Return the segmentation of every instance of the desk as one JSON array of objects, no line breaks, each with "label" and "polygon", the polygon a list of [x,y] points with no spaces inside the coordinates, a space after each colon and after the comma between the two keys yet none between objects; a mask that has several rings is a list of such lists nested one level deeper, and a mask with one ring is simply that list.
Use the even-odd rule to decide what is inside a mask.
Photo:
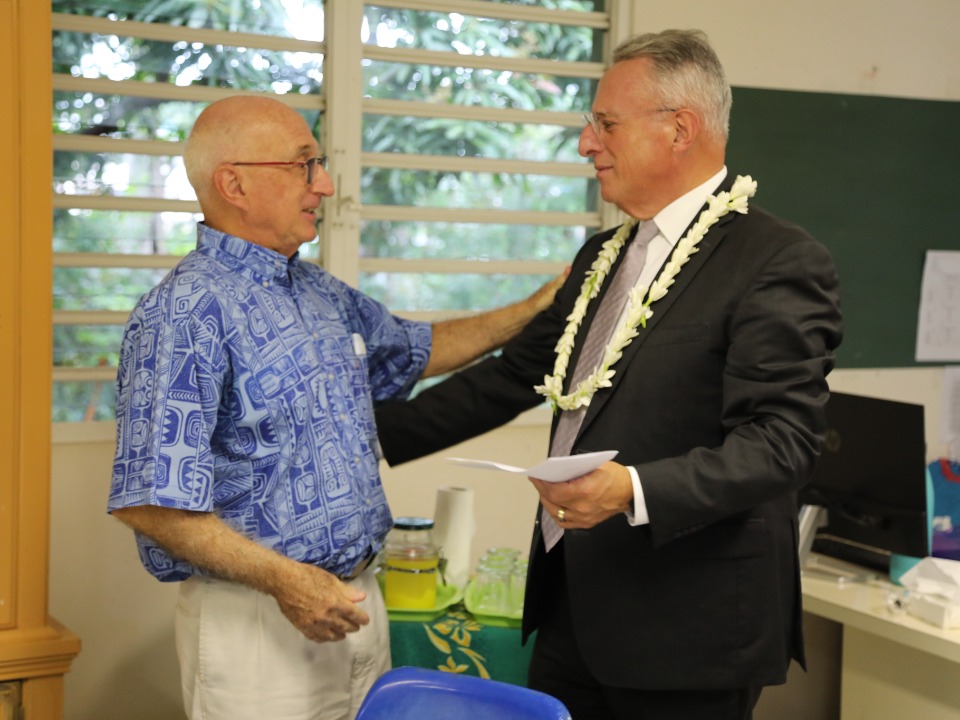
[{"label": "desk", "polygon": [[440,617],[428,622],[405,621],[391,618],[390,625],[391,657],[394,667],[415,666],[467,674],[525,686],[534,637],[530,638],[525,646],[521,644],[520,628],[485,625],[479,622],[459,604],[450,608]]},{"label": "desk", "polygon": [[[892,615],[886,608],[887,597],[896,587],[887,583],[839,585],[834,581],[805,576],[803,580],[804,611],[841,625],[842,631],[840,720],[960,720],[960,630],[943,630],[909,615]],[[481,625],[459,604],[430,622],[390,621],[393,666],[408,665],[442,669],[525,685],[533,638],[521,647],[519,629]],[[790,697],[790,704],[806,702],[803,697]]]},{"label": "desk", "polygon": [[928,720],[960,720],[960,629],[943,630],[907,614],[895,615],[887,610],[886,599],[896,586],[883,581],[860,584],[839,585],[835,581],[806,576],[803,580],[804,611],[839,623],[842,627],[841,701],[840,720],[901,720],[905,718]]}]

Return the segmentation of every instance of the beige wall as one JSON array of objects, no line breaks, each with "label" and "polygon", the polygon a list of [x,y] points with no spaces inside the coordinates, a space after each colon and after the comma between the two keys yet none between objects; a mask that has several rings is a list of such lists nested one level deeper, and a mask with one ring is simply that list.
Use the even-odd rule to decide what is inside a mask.
[{"label": "beige wall", "polygon": [[[67,680],[67,720],[162,720],[181,717],[172,629],[175,588],[156,583],[140,568],[131,535],[103,513],[113,450],[112,437],[96,439],[96,430],[88,442],[59,442],[54,434],[50,612],[83,637],[84,648]],[[960,6],[949,0],[920,0],[900,7],[863,0],[838,3],[831,0],[786,4],[741,0],[719,4],[688,0],[635,2],[635,28],[702,27],[712,37],[735,85],[960,100],[960,48],[947,34],[960,24]],[[474,544],[475,555],[490,545],[508,545],[526,550],[536,498],[523,477],[455,467],[442,458],[448,455],[489,458],[521,465],[539,460],[545,454],[547,431],[535,412],[529,422],[505,428],[438,455],[395,469],[384,468],[384,482],[395,514],[432,515],[437,487],[450,484],[475,488],[478,527]],[[941,369],[839,371],[831,378],[834,389],[921,403],[927,407],[928,453],[931,458],[945,451],[936,431],[939,421]],[[823,688],[810,690],[805,703],[823,696]],[[801,716],[806,720],[830,716],[813,712]],[[767,716],[790,718],[784,709]],[[828,643],[836,641],[828,629],[823,631]],[[809,678],[798,678],[790,686],[808,682]]]},{"label": "beige wall", "polygon": [[920,0],[910,3],[882,3],[877,0],[858,0],[798,2],[761,2],[757,0],[732,0],[708,3],[701,0],[648,1],[634,0],[634,27],[637,32],[670,28],[700,28],[708,33],[734,85],[773,89],[847,93],[948,100],[960,100],[960,66],[957,62],[956,24],[960,16],[960,9],[954,0]]}]

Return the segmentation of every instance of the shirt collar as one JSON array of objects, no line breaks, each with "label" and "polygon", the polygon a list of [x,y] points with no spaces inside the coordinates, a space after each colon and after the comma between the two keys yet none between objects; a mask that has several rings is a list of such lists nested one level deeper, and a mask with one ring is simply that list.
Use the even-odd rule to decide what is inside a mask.
[{"label": "shirt collar", "polygon": [[214,229],[202,223],[198,223],[198,233],[197,250],[202,253],[229,265],[239,272],[260,284],[265,285],[272,281],[285,285],[290,285],[289,274],[299,262],[299,251],[289,258],[272,250],[235,236]]},{"label": "shirt collar", "polygon": [[705,203],[708,196],[715,192],[727,175],[727,169],[725,165],[720,171],[706,181],[675,200],[659,212],[654,218],[660,233],[672,246],[678,242],[683,233],[692,222]]}]

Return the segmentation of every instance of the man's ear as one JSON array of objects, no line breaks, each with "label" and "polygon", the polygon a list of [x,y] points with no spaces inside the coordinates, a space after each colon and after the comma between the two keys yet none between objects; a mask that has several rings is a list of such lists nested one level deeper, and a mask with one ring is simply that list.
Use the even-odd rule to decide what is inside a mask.
[{"label": "man's ear", "polygon": [[225,202],[236,207],[244,209],[247,207],[248,200],[240,177],[233,166],[227,165],[221,165],[216,170],[213,178],[215,190]]},{"label": "man's ear", "polygon": [[674,140],[675,149],[682,151],[688,150],[696,141],[702,130],[702,120],[696,112],[687,108],[681,108],[675,111],[674,124],[675,135]]}]

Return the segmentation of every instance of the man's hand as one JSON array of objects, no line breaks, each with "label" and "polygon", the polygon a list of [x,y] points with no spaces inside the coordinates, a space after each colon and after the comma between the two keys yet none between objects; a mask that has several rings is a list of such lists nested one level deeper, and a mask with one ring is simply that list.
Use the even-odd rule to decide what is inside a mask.
[{"label": "man's hand", "polygon": [[561,286],[569,273],[569,266],[527,298],[503,307],[475,315],[436,322],[432,326],[433,337],[431,355],[421,377],[426,378],[453,371],[500,347],[519,333],[530,320],[551,304],[557,291]]},{"label": "man's hand", "polygon": [[339,640],[369,623],[369,616],[355,604],[366,598],[366,594],[342,582],[332,574],[317,567],[299,562],[268,549],[237,533],[213,513],[187,511],[156,506],[140,506],[114,510],[113,515],[132,528],[150,537],[167,549],[171,554],[204,569],[214,577],[242,584],[274,597],[286,618],[309,639],[319,642]]},{"label": "man's hand", "polygon": [[274,594],[282,612],[293,625],[308,638],[316,642],[343,640],[348,633],[356,632],[370,621],[369,616],[355,604],[366,598],[366,593],[346,584],[330,573],[314,566],[298,562]]},{"label": "man's hand", "polygon": [[630,474],[626,467],[616,462],[606,462],[594,471],[566,482],[549,482],[532,478],[528,478],[539,492],[543,506],[552,517],[557,518],[559,511],[563,509],[563,520],[559,525],[565,529],[582,529],[591,528],[612,516],[629,511],[633,497],[633,487]]},{"label": "man's hand", "polygon": [[546,283],[529,297],[526,302],[530,303],[534,311],[533,315],[546,309],[552,302],[556,293],[567,279],[571,268],[568,265],[563,271]]}]

